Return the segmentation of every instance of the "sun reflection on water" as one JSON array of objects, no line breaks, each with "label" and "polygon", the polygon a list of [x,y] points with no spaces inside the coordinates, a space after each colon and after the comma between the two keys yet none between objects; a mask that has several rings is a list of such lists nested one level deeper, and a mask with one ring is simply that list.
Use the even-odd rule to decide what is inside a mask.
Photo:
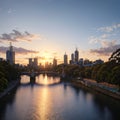
[{"label": "sun reflection on water", "polygon": [[44,85],[50,85],[55,84],[60,82],[60,78],[58,77],[52,77],[45,74],[46,75],[40,75],[37,77],[36,78],[36,83]]},{"label": "sun reflection on water", "polygon": [[38,112],[40,113],[38,113],[40,117],[41,120],[46,120],[47,116],[48,116],[50,111],[49,112],[50,105],[51,104],[47,102],[51,100],[48,99],[50,99],[48,90],[45,86],[45,88],[43,88],[40,94],[40,99],[41,97],[40,102],[39,100],[37,104],[38,106]]}]

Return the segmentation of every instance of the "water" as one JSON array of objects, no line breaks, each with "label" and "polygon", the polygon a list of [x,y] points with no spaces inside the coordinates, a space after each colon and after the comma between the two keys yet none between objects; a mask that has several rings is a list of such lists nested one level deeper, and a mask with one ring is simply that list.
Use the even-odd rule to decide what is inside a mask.
[{"label": "water", "polygon": [[19,87],[15,90],[15,92],[10,94],[4,101],[0,102],[0,120],[120,120],[120,116],[119,113],[120,109],[120,105],[119,101],[112,100],[110,97],[107,97],[103,95],[98,95],[94,93],[89,92],[80,88],[77,88],[73,86],[69,83],[61,83],[60,78],[58,77],[49,77],[46,75],[41,75],[37,77],[35,83],[34,82],[30,82],[30,78],[29,77],[24,75],[21,79],[21,83]]}]

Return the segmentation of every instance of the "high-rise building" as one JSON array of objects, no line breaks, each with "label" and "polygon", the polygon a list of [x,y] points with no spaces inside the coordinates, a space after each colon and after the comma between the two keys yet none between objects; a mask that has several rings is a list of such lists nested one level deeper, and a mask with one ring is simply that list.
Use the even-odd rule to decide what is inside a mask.
[{"label": "high-rise building", "polygon": [[75,63],[78,63],[79,59],[79,52],[76,48],[75,53]]},{"label": "high-rise building", "polygon": [[64,59],[64,63],[65,65],[68,64],[68,57],[66,53],[65,52]]},{"label": "high-rise building", "polygon": [[10,44],[9,50],[6,51],[6,60],[11,64],[15,64],[15,51],[13,51],[13,47],[11,43]]},{"label": "high-rise building", "polygon": [[57,59],[54,58],[53,61],[53,65],[54,67],[57,66]]},{"label": "high-rise building", "polygon": [[38,58],[34,58],[34,67],[37,68],[38,66]]},{"label": "high-rise building", "polygon": [[38,58],[34,58],[33,60],[33,58],[29,58],[29,64],[28,65],[33,68],[37,68],[38,66]]},{"label": "high-rise building", "polygon": [[31,68],[33,64],[32,59],[33,58],[29,58],[29,65]]},{"label": "high-rise building", "polygon": [[75,60],[74,55],[74,53],[72,53],[71,56],[71,63],[73,64]]}]

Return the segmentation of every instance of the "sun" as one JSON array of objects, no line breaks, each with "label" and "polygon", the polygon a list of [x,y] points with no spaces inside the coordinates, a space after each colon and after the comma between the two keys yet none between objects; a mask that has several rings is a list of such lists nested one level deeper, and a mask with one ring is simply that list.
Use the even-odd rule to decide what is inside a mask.
[{"label": "sun", "polygon": [[42,63],[44,66],[46,62],[51,63],[52,63],[54,56],[51,55],[53,54],[49,53],[51,52],[45,51],[39,55],[41,56],[40,63]]}]

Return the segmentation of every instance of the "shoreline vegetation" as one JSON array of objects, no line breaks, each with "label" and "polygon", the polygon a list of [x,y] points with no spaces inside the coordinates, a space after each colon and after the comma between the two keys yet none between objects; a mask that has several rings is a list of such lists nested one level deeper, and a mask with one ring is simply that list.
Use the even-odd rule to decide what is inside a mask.
[{"label": "shoreline vegetation", "polygon": [[16,79],[18,80],[15,80],[9,83],[7,88],[3,90],[5,91],[1,92],[0,93],[0,99],[1,99],[6,96],[10,94],[11,91],[19,85],[20,81],[20,79]]},{"label": "shoreline vegetation", "polygon": [[9,62],[2,60],[4,61],[0,61],[0,99],[7,95],[8,94],[17,86],[20,80],[20,68],[14,64],[10,64]]}]

